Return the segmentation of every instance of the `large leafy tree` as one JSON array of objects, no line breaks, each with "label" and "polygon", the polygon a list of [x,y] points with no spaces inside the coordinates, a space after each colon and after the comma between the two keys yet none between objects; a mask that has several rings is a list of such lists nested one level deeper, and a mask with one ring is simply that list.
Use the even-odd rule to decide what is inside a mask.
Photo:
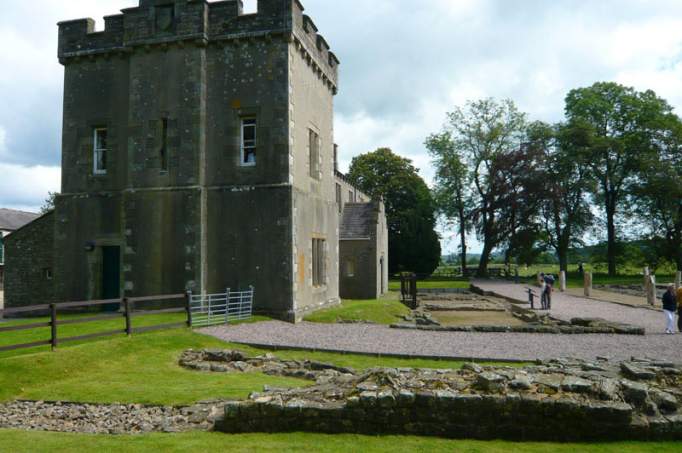
[{"label": "large leafy tree", "polygon": [[670,114],[662,118],[659,124],[658,132],[654,140],[656,152],[648,154],[643,157],[639,176],[632,192],[632,197],[636,210],[644,225],[648,225],[650,230],[649,247],[656,255],[647,259],[650,266],[658,258],[664,258],[676,264],[678,270],[682,270],[682,121],[676,115]]},{"label": "large leafy tree", "polygon": [[567,271],[569,249],[573,246],[582,245],[581,239],[586,231],[591,226],[593,219],[588,196],[593,186],[593,180],[588,163],[583,158],[583,153],[580,153],[582,140],[575,135],[578,131],[567,128],[563,124],[551,125],[537,121],[528,127],[528,145],[536,149],[542,156],[539,165],[543,183],[539,215],[544,234],[542,236],[545,242],[554,249],[558,257],[561,270]]},{"label": "large leafy tree", "polygon": [[434,161],[434,165],[436,170],[435,185],[433,192],[438,212],[451,224],[455,224],[460,238],[460,260],[462,271],[466,276],[467,260],[467,245],[466,237],[471,228],[470,216],[472,205],[470,189],[470,174],[463,157],[458,151],[450,132],[445,131],[438,134],[433,134],[427,138],[425,144]]},{"label": "large leafy tree", "polygon": [[589,87],[572,90],[567,96],[565,110],[569,128],[580,133],[574,134],[583,138],[584,161],[590,163],[590,168],[598,183],[595,194],[606,216],[607,238],[607,258],[609,275],[615,275],[618,233],[617,228],[617,217],[623,212],[632,186],[636,181],[643,162],[655,151],[656,141],[662,118],[670,114],[673,109],[652,91],[639,92],[631,88],[614,83],[600,82]]},{"label": "large leafy tree", "polygon": [[[451,143],[449,147],[462,157],[469,169],[472,188],[471,198],[472,202],[471,218],[478,236],[484,244],[476,275],[486,276],[491,254],[496,247],[510,243],[511,239],[530,227],[538,206],[539,181],[537,169],[538,153],[535,148],[524,146],[527,122],[526,115],[519,111],[511,100],[497,102],[491,98],[467,103],[464,108],[458,107],[448,115],[448,122],[445,128]],[[441,150],[435,149],[437,158],[446,158]]]},{"label": "large leafy tree", "polygon": [[435,230],[435,206],[429,189],[410,160],[397,155],[387,148],[380,148],[375,151],[355,157],[352,162],[348,176],[351,182],[374,199],[383,198],[385,203],[389,233],[389,271],[394,272],[411,271],[423,274],[430,274],[439,266],[441,251],[439,238]]}]

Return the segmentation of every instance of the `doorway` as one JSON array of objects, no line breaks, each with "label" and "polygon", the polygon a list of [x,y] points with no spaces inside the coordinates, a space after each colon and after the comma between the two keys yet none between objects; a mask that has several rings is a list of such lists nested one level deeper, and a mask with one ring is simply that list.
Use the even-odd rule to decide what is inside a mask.
[{"label": "doorway", "polygon": [[[120,279],[121,275],[120,268],[120,247],[116,246],[103,246],[102,250],[102,298],[104,300],[120,298]],[[105,307],[107,311],[113,311],[118,310],[119,304],[111,304]]]}]

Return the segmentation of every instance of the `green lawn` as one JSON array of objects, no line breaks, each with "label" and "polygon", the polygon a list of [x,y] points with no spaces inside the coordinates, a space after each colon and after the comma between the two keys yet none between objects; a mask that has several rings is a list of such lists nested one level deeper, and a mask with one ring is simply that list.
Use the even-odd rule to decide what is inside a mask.
[{"label": "green lawn", "polygon": [[305,321],[324,323],[335,323],[341,321],[368,321],[381,324],[393,324],[400,320],[400,316],[409,314],[410,310],[398,300],[399,295],[395,292],[391,292],[379,300],[345,300],[338,306],[316,312],[305,317]]},{"label": "green lawn", "polygon": [[[178,357],[186,348],[237,348],[254,355],[266,352],[250,347],[227,344],[185,328],[134,335],[129,338],[124,336],[64,346],[53,353],[33,350],[17,351],[11,356],[0,357],[0,401],[21,399],[108,403],[113,402],[176,405],[190,404],[203,399],[221,398],[236,399],[244,398],[252,391],[261,391],[264,384],[280,387],[310,385],[308,381],[268,376],[259,373],[243,374],[204,373],[182,369],[177,364]],[[478,451],[506,452],[510,450],[527,452],[618,451],[622,453],[645,451],[667,452],[678,451],[678,443],[568,444],[455,441],[433,438],[390,436],[324,435],[300,433],[267,435],[263,434],[227,435],[216,433],[158,434],[138,436],[75,435],[69,434],[0,430],[0,451],[25,452],[47,451],[62,452],[99,451],[113,452],[140,451],[200,452],[214,450],[247,451],[351,451],[386,452],[399,450],[412,451]],[[311,359],[362,369],[379,366],[437,368],[459,368],[463,363],[458,361],[414,360],[346,354],[298,351],[276,351],[276,355],[284,359]],[[94,322],[88,329],[106,327]],[[71,332],[81,335],[83,330]]]},{"label": "green lawn", "polygon": [[621,453],[652,452],[660,453],[679,452],[680,444],[676,442],[631,442],[594,444],[548,443],[519,443],[499,441],[465,441],[408,436],[375,436],[310,434],[306,433],[228,435],[217,433],[153,434],[152,435],[124,436],[87,435],[0,430],[0,451],[20,453],[38,452],[79,453],[86,451],[119,452],[205,452],[209,451],[252,452],[282,452],[286,451],[307,452],[383,452],[392,453],[396,451],[467,452],[507,453],[511,452],[542,453],[546,452],[563,453],[581,452],[592,453],[616,452]]},{"label": "green lawn", "polygon": [[[309,385],[308,381],[255,374],[232,374],[204,373],[182,369],[177,363],[179,357],[187,348],[236,348],[253,355],[264,354],[268,351],[228,343],[184,329],[175,329],[134,335],[130,338],[123,336],[65,345],[53,353],[41,348],[13,352],[0,357],[0,401],[19,399],[46,400],[62,400],[80,402],[109,402],[182,405],[213,398],[243,399],[252,391],[261,391],[264,385],[283,387]],[[285,359],[308,359],[328,362],[361,370],[378,366],[440,368],[459,368],[462,361],[414,360],[359,355],[298,351],[277,351],[276,355]],[[110,321],[101,321],[97,323],[78,325],[82,328],[103,330]],[[76,336],[84,331],[73,331]]]},{"label": "green lawn", "polygon": [[[434,278],[432,279],[418,281],[417,284],[418,289],[468,289],[471,283],[467,280],[440,279]],[[389,289],[393,291],[400,291],[401,285],[400,281],[389,281]]]}]

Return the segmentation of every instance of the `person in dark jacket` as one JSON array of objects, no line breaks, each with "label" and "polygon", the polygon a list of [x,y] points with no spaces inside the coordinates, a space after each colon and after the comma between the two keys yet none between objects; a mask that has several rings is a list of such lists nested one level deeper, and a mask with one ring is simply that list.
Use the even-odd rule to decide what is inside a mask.
[{"label": "person in dark jacket", "polygon": [[678,315],[678,330],[681,334],[682,332],[682,286],[677,289],[677,294],[676,292],[677,297]]},{"label": "person in dark jacket", "polygon": [[673,284],[670,284],[667,289],[662,298],[663,305],[663,309],[665,314],[666,320],[666,334],[674,334],[674,322],[675,314],[677,307],[677,300],[675,292],[675,288]]}]

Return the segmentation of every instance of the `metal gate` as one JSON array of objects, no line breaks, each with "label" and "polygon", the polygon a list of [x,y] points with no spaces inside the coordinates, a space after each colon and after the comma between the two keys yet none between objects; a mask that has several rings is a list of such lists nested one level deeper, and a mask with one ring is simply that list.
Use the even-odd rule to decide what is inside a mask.
[{"label": "metal gate", "polygon": [[233,321],[249,319],[252,315],[253,307],[254,287],[250,287],[249,290],[236,292],[232,291],[228,288],[225,293],[218,294],[196,295],[189,293],[190,304],[191,320],[192,327],[205,327],[214,325],[225,324]]}]

